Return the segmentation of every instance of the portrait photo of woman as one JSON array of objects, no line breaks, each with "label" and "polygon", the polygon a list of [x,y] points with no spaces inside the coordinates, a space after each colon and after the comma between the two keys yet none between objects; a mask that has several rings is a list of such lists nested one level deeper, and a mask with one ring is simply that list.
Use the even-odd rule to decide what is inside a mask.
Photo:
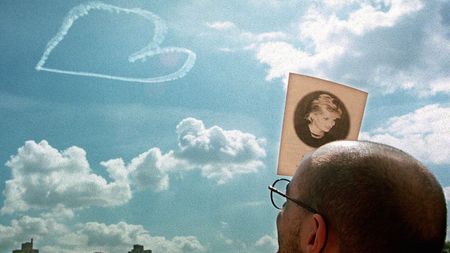
[{"label": "portrait photo of woman", "polygon": [[349,116],[344,104],[334,95],[328,92],[322,91],[317,91],[308,94],[300,100],[295,111],[294,118],[294,126],[297,136],[307,145],[313,147],[318,147],[334,140],[345,139],[349,131]]}]

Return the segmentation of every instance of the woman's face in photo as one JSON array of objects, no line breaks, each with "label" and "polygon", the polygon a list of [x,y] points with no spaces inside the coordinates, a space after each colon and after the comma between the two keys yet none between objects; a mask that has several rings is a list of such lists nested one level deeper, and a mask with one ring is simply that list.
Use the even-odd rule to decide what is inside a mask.
[{"label": "woman's face in photo", "polygon": [[326,133],[328,132],[334,127],[336,119],[338,119],[339,118],[337,114],[333,112],[329,112],[328,110],[321,110],[321,112],[319,112],[313,113],[311,118],[312,120],[311,124],[317,129],[321,131]]}]

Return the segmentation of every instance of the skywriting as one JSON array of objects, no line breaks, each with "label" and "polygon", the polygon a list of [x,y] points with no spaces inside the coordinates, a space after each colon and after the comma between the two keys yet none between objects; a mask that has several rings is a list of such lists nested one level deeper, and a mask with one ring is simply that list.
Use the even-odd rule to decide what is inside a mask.
[{"label": "skywriting", "polygon": [[[131,82],[152,83],[164,82],[174,80],[182,77],[188,73],[195,64],[196,54],[189,49],[176,47],[160,47],[164,41],[167,31],[167,27],[165,23],[160,17],[149,11],[136,8],[130,9],[122,8],[100,2],[89,2],[75,7],[69,11],[60,28],[56,35],[49,41],[45,50],[41,58],[35,68],[39,71],[46,71],[63,74],[75,75],[102,78]],[[179,69],[172,73],[160,76],[152,77],[150,72],[149,77],[140,78],[129,76],[118,76],[109,74],[86,71],[67,70],[56,67],[47,67],[46,63],[52,52],[66,36],[70,31],[70,29],[79,19],[89,15],[91,11],[105,11],[112,15],[119,15],[128,14],[137,15],[149,22],[149,26],[154,25],[154,34],[147,45],[140,50],[132,54],[128,58],[128,65],[138,61],[145,62],[147,58],[160,56],[166,54],[184,54],[188,56],[185,62]],[[121,50],[125,51],[128,49],[124,48]]]}]

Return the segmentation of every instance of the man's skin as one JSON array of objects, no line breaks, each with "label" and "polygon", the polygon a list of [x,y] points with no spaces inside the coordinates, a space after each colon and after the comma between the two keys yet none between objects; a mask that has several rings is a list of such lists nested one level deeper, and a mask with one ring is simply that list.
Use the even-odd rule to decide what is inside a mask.
[{"label": "man's skin", "polygon": [[[311,213],[291,201],[287,201],[277,217],[277,225],[279,248],[278,253],[291,253],[320,252],[322,247],[329,246],[326,252],[339,252],[331,249],[331,246],[336,244],[333,235],[329,229],[328,234],[326,236],[326,225],[323,218],[318,214]],[[303,160],[292,179],[286,192],[287,196],[291,196],[295,199],[303,199],[302,193],[298,190],[302,187],[297,186],[303,173],[308,167],[309,162],[311,158],[308,157]],[[327,246],[324,244],[327,236]]]},{"label": "man's skin", "polygon": [[[340,171],[347,170],[348,180],[344,176],[339,179],[349,181],[347,188],[355,187],[355,191],[346,189],[354,195],[337,201],[339,207],[348,205],[350,212],[357,203],[353,202],[356,198],[359,204],[362,200],[354,196],[366,196],[357,183],[362,180],[355,180],[358,176],[371,177],[372,171],[383,167],[381,175],[384,175],[391,185],[393,190],[400,189],[395,196],[407,200],[401,201],[407,208],[399,207],[400,219],[388,217],[386,221],[381,219],[381,227],[375,223],[375,228],[379,226],[388,231],[390,227],[401,228],[397,231],[406,231],[415,230],[412,224],[417,224],[417,231],[421,231],[416,240],[400,237],[398,245],[394,239],[394,247],[378,250],[371,246],[372,252],[405,252],[403,245],[413,245],[419,241],[419,245],[425,245],[423,250],[413,252],[440,252],[439,247],[444,242],[446,213],[445,198],[442,192],[442,188],[428,170],[412,157],[401,151],[388,146],[368,142],[346,141],[338,141],[324,145],[303,160],[296,171],[289,185],[286,196],[305,202],[311,201],[308,191],[309,184],[319,182],[317,178],[311,178],[311,170],[318,168],[317,164],[331,164],[326,168],[333,168],[335,162],[341,157],[345,157],[344,164],[349,160],[351,169],[340,167]],[[342,250],[341,245],[348,243],[348,237],[342,242],[336,226],[336,221],[329,215],[331,211],[327,210],[328,218],[320,213],[325,212],[312,205],[319,213],[313,213],[288,200],[278,215],[277,224],[279,247],[278,253],[346,253],[351,250]],[[370,234],[374,229],[364,231],[368,235],[363,239],[365,243],[373,238],[377,238],[371,245],[381,245],[392,237],[381,232],[374,236]],[[371,220],[371,215],[375,215],[373,219],[380,219],[375,211],[371,212],[370,203],[369,208],[364,211],[364,218]],[[356,224],[354,234],[361,234],[365,228],[367,224]],[[386,198],[381,198],[381,203],[397,203],[396,199],[389,199],[392,195],[387,193]],[[403,217],[412,217],[407,229],[403,230]],[[368,180],[375,185],[380,184],[384,186],[387,183],[376,178],[372,181]],[[366,170],[367,174],[353,174],[352,170]],[[355,241],[352,245],[358,245],[359,241]],[[423,233],[424,243],[420,242]],[[406,210],[405,216],[401,215],[404,210]],[[367,202],[371,202],[373,198],[369,198]],[[356,236],[354,240],[362,240]],[[421,210],[418,215],[415,210]],[[423,199],[430,199],[430,201],[423,201]],[[322,185],[327,183],[321,180]],[[430,240],[432,246],[428,247]],[[416,198],[410,198],[413,194]],[[352,222],[352,216],[348,221]],[[360,220],[356,214],[356,219]],[[396,234],[406,234],[402,232]],[[409,198],[411,202],[407,202]]]}]

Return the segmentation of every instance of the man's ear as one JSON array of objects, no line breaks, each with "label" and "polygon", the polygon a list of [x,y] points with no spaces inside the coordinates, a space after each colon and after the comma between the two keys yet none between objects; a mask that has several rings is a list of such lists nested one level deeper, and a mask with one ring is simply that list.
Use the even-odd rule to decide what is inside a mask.
[{"label": "man's ear", "polygon": [[313,253],[317,253],[322,252],[322,251],[326,244],[327,238],[327,229],[325,219],[319,214],[313,214],[311,220],[310,229],[307,234],[306,239],[306,252]]}]

